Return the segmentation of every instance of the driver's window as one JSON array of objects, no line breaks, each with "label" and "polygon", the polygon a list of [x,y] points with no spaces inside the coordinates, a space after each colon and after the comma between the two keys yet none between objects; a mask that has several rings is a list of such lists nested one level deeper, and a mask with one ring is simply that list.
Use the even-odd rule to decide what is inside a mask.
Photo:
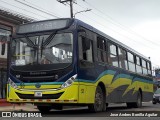
[{"label": "driver's window", "polygon": [[88,39],[83,36],[79,36],[79,56],[80,60],[85,60],[86,61],[93,62],[93,46],[92,48],[93,44],[92,46],[92,41]]}]

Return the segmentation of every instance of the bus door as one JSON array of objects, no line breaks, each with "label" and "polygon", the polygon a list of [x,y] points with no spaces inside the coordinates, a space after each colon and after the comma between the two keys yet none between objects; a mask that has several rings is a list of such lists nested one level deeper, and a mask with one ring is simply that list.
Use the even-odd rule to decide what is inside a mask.
[{"label": "bus door", "polygon": [[[87,38],[86,31],[84,32],[79,32],[78,41],[79,54],[79,58],[78,62],[79,62],[78,76],[80,85],[79,86],[79,97],[81,100],[79,101],[86,103],[84,102],[94,96],[90,93],[88,92],[95,91],[90,89],[94,89],[94,87],[90,85],[93,84],[93,83],[95,79],[95,71],[93,59],[93,41],[91,39]],[[86,88],[90,88],[89,90]],[[91,87],[86,87],[89,86]]]},{"label": "bus door", "polygon": [[0,71],[0,99],[2,99],[6,98],[6,91],[7,77],[7,73],[5,69],[1,68]]}]

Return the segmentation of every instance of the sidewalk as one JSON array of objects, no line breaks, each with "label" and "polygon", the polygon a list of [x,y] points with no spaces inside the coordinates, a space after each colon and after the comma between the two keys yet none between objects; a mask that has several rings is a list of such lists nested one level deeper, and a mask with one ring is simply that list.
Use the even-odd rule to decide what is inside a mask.
[{"label": "sidewalk", "polygon": [[10,106],[12,105],[5,100],[7,99],[0,99],[0,107],[3,106]]},{"label": "sidewalk", "polygon": [[9,105],[11,106],[0,106],[0,111],[39,111],[35,108],[37,107],[31,104],[24,104],[20,105],[14,104]]}]

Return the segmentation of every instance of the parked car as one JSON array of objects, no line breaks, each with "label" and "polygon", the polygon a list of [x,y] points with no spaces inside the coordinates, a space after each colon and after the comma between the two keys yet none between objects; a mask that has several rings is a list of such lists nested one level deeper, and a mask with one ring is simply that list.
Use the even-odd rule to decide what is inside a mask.
[{"label": "parked car", "polygon": [[153,104],[160,103],[160,88],[158,88],[155,92],[153,96],[153,101],[152,102]]}]

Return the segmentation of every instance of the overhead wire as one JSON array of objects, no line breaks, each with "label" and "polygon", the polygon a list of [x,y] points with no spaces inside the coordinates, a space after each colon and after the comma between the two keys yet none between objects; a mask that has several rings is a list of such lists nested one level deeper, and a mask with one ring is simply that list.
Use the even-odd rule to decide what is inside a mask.
[{"label": "overhead wire", "polygon": [[[15,6],[16,5],[10,4],[11,3],[5,2],[6,1],[0,0],[0,2],[7,4],[8,5],[25,11],[29,13],[31,13],[35,15],[37,15],[41,17],[49,19],[46,17],[33,12],[32,11],[29,11],[23,8],[20,8],[21,7]],[[33,17],[32,18],[34,18],[35,20],[38,20],[38,19]],[[31,17],[31,16],[30,16]]]},{"label": "overhead wire", "polygon": [[41,9],[42,10],[46,11],[60,18],[62,18],[62,16],[60,16],[54,13],[43,8],[39,6],[27,1],[28,0],[22,0],[29,4]]},{"label": "overhead wire", "polygon": [[[131,30],[120,23],[119,22],[115,22],[119,25],[120,28],[125,29],[123,28],[128,29],[129,29],[130,32],[132,32],[132,34],[135,34],[146,41],[147,41],[157,46],[160,46],[156,44],[158,43],[154,43],[154,42],[147,39],[140,35],[134,31]],[[157,64],[153,62],[152,63],[153,66],[158,66],[159,68],[160,65]],[[96,10],[100,12],[104,15],[104,13],[99,10],[98,9],[94,7]],[[115,21],[113,18],[107,15],[107,18],[108,16],[111,20]],[[101,16],[96,14],[97,13],[91,12],[94,14],[98,16]],[[115,23],[111,21],[113,23],[111,24],[117,25]],[[79,5],[80,7],[85,8],[83,6]],[[142,45],[144,45],[143,43]],[[122,26],[122,27],[121,28],[121,26]],[[116,31],[116,33],[117,33],[117,32]],[[133,39],[132,38],[132,40],[133,40]],[[145,46],[146,46],[146,45],[145,44]],[[151,47],[150,46],[150,48],[151,48]]]},{"label": "overhead wire", "polygon": [[[137,41],[119,32],[110,27],[106,26],[105,24],[101,24],[101,23],[95,20],[91,19],[86,15],[85,16],[82,12],[83,15],[92,21],[96,22],[96,24],[98,24],[103,27],[107,29],[109,29],[114,32],[128,39],[128,40],[128,41],[128,42],[132,43],[133,42],[137,43]],[[151,46],[147,45],[145,45],[143,44],[145,46],[148,48],[153,49]],[[138,41],[138,42],[142,44],[142,43],[143,42]],[[129,40],[132,40],[133,41],[129,41]],[[122,42],[122,41],[121,40],[121,42]]]},{"label": "overhead wire", "polygon": [[[126,37],[130,39],[128,36],[126,36],[120,33],[120,32],[118,32],[113,29],[110,28],[113,31],[121,35],[122,36]],[[99,25],[103,26],[103,27],[107,25],[102,24],[98,22]],[[93,20],[93,19],[89,19],[97,23],[97,21]],[[80,7],[83,7],[76,3],[77,5],[79,5]],[[20,1],[16,0],[15,1],[21,2]],[[104,28],[108,28],[108,26]],[[6,2],[5,3],[10,4]],[[138,42],[134,40],[133,41]],[[2,0],[0,0],[1,2]],[[36,8],[37,10],[38,8]],[[25,9],[23,9],[24,11]],[[149,45],[148,47],[150,47]],[[3,2],[4,2],[4,1]],[[13,6],[13,5],[12,5]],[[27,6],[28,6],[28,5]],[[30,6],[30,5],[29,5]],[[16,6],[15,7],[16,7]],[[35,8],[35,7],[34,7]],[[22,9],[22,8],[21,9]],[[87,16],[88,17],[88,16]],[[152,48],[151,49],[152,49]]]},{"label": "overhead wire", "polygon": [[[136,41],[135,40],[130,38],[131,37],[126,36],[119,32],[118,32],[111,28],[108,28],[111,30],[119,34],[124,37],[129,39],[135,42],[136,43],[138,42]],[[82,13],[83,15],[84,16],[91,20],[92,21],[93,21],[102,26],[106,28],[107,28],[109,27],[105,25],[100,23],[97,21],[90,18]],[[142,45],[148,47],[146,48],[154,49],[150,47],[150,46],[142,44]],[[77,5],[85,9],[87,8],[83,7],[77,3],[76,5]],[[158,65],[153,63],[155,67],[156,66],[160,66]],[[129,42],[130,42],[130,41],[129,40]]]},{"label": "overhead wire", "polygon": [[41,12],[47,14],[56,18],[61,18],[56,15],[50,13],[42,10],[33,6],[26,3],[22,2],[18,0],[13,0],[15,1],[29,7],[36,10]]},{"label": "overhead wire", "polygon": [[[99,25],[104,27],[105,26],[105,28],[108,28],[126,38],[132,39],[127,36],[126,36],[119,32],[116,31],[114,29],[112,29],[105,25],[101,23],[100,23],[95,20],[94,20],[85,15],[83,15],[85,16],[92,21],[96,22],[96,23],[98,23]],[[36,6],[36,7],[33,7],[33,6],[27,4],[19,1],[19,0],[14,0],[20,2],[20,3],[37,10],[41,12],[43,11],[43,13],[45,13],[48,14],[48,12],[46,12],[37,8],[36,7],[39,7],[33,4],[32,5]],[[15,7],[17,7],[17,6],[12,5],[8,3],[1,0],[0,1],[2,1],[2,2],[10,5]],[[25,11],[30,12],[30,11],[28,11],[26,9],[23,9],[23,8],[18,8],[26,11]],[[58,18],[58,16],[55,15],[52,15],[53,16]],[[78,6],[83,7],[81,5],[77,4]],[[135,41],[134,39],[131,40],[135,41],[137,43],[137,41]],[[148,47],[150,47],[151,49],[154,49],[149,46]],[[96,14],[93,11],[92,13]],[[51,15],[49,12],[49,15]],[[25,2],[27,1],[24,0]],[[28,2],[29,3],[29,2]],[[31,4],[31,3],[30,3]],[[40,8],[40,7],[39,8]],[[96,8],[97,9],[97,8]],[[34,13],[35,14],[35,13]],[[82,13],[83,14],[83,13]],[[36,14],[37,15],[37,14]],[[44,16],[43,16],[44,17]],[[130,42],[130,41],[129,41]]]},{"label": "overhead wire", "polygon": [[[112,28],[107,26],[104,24],[100,23],[100,22],[95,20],[82,13],[80,14],[83,14],[83,16],[84,16],[91,20],[92,21],[93,21],[97,24],[98,24],[104,28],[110,29],[111,30],[115,32],[116,33],[117,33],[122,36],[126,38],[135,42],[136,43],[138,42],[132,38],[129,37],[117,31]],[[150,46],[142,43],[143,42],[137,41],[140,43],[147,47],[147,48],[154,49],[150,47],[152,46]],[[77,3],[76,5],[80,6],[81,8],[82,6]],[[127,41],[130,42],[132,41]],[[68,5],[68,7],[69,7],[69,6]],[[85,7],[83,7],[83,8],[84,8]],[[74,10],[75,10],[75,9],[74,8]],[[76,9],[76,11],[77,11],[77,10]]]},{"label": "overhead wire", "polygon": [[[146,38],[144,38],[135,32],[133,31],[130,31],[135,34],[136,33],[136,35],[137,35],[145,40],[147,40]],[[157,44],[151,41],[149,39],[148,42],[151,42],[152,44],[157,45],[159,47],[159,45],[157,45]],[[87,9],[86,8],[78,4],[78,3],[76,4],[82,8]],[[160,66],[160,65],[158,65],[152,62],[154,66]],[[97,14],[91,11],[93,14],[96,14],[96,15],[101,17],[100,15],[98,15]],[[118,33],[117,31],[114,30],[114,32],[115,32],[122,35],[121,33]],[[125,36],[123,35],[124,37],[127,37],[130,39],[128,36]],[[144,45],[144,43],[142,44],[143,46],[147,46],[147,45]],[[148,47],[152,49],[154,49],[149,46],[147,47],[148,48]],[[136,43],[137,41],[134,40],[134,39],[131,39],[131,40],[134,40]],[[114,22],[111,21],[114,24]],[[122,28],[123,26],[122,27],[120,26]],[[87,16],[88,17],[88,16]],[[116,24],[115,25],[116,25]],[[108,28],[108,27],[107,27]],[[127,28],[126,28],[127,29]],[[112,30],[113,31],[113,30]],[[139,41],[138,41],[139,42]]]},{"label": "overhead wire", "polygon": [[[132,40],[135,42],[138,42],[136,41],[135,40],[128,37],[129,36],[124,36],[124,35],[118,32],[113,29],[109,28],[110,29],[115,32],[121,35],[122,36]],[[104,27],[104,25],[99,23],[98,22],[93,20],[93,19],[88,18],[89,17],[83,14],[83,16],[87,17],[89,20],[93,21],[100,25]],[[152,65],[156,66],[160,66],[160,65],[157,64],[152,62]],[[148,48],[152,49],[154,49],[149,46],[144,45]],[[130,42],[129,40],[128,42]],[[135,45],[136,45],[136,44],[135,43]]]},{"label": "overhead wire", "polygon": [[[111,17],[105,13],[98,9],[94,6],[90,4],[90,3],[85,0],[84,1],[85,3],[90,6],[96,10],[100,13],[104,15],[103,16],[105,15],[108,19],[109,18],[111,23],[115,25],[117,25],[121,28],[125,30],[128,30],[126,31],[132,33],[132,34],[137,36],[143,39],[144,40],[149,42],[157,46],[158,45],[160,45],[159,43],[156,43],[148,39],[141,35],[140,35],[134,31],[127,27],[123,25],[117,21],[115,20]],[[97,13],[91,12],[95,14]],[[99,14],[98,16],[100,16]],[[102,17],[101,16],[101,18],[102,18]]]}]

